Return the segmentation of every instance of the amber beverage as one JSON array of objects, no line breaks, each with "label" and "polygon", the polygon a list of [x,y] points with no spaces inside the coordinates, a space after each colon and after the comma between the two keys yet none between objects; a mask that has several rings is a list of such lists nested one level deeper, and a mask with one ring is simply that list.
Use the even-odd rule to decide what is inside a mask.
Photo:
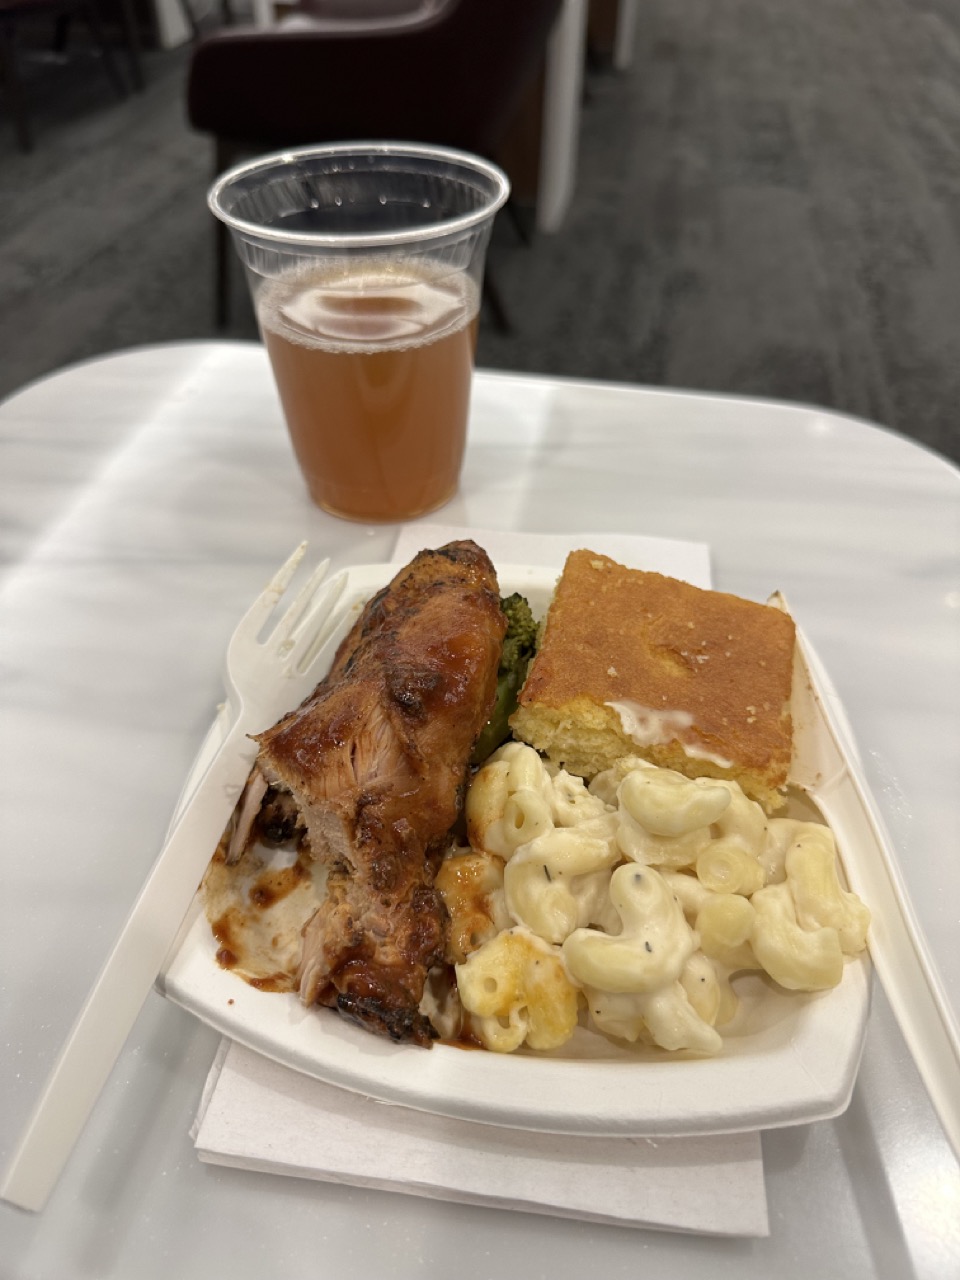
[{"label": "amber beverage", "polygon": [[296,458],[313,500],[331,514],[362,521],[401,521],[436,510],[456,493],[464,455],[473,360],[486,252],[495,216],[509,196],[509,181],[498,167],[470,153],[416,143],[367,141],[331,144],[278,152],[236,166],[219,177],[208,192],[209,209],[229,228],[246,272]]},{"label": "amber beverage", "polygon": [[381,259],[334,270],[323,268],[268,282],[260,296],[257,311],[296,457],[314,502],[334,514],[360,520],[400,520],[424,514],[447,502],[456,491],[464,453],[478,304],[476,284],[462,272]]}]

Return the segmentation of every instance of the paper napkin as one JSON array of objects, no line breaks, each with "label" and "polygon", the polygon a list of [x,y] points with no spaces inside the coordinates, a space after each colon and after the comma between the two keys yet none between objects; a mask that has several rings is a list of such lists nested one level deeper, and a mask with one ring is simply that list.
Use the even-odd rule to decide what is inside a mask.
[{"label": "paper napkin", "polygon": [[[241,1168],[473,1204],[618,1224],[724,1235],[765,1236],[769,1232],[759,1133],[662,1139],[577,1137],[543,1134],[452,1119],[380,1102],[324,1083],[280,1065],[236,1043],[225,1040],[212,1067],[193,1132],[200,1160]],[[419,523],[400,530],[392,560],[404,564],[421,549],[470,536],[499,564],[534,565],[560,571],[569,550],[585,547],[633,567],[665,573],[703,587],[710,586],[709,548],[705,544],[611,534],[527,534]]]},{"label": "paper napkin", "polygon": [[451,541],[470,537],[485,549],[495,564],[532,565],[556,570],[559,576],[568,552],[577,549],[588,549],[608,556],[629,567],[656,572],[681,579],[703,588],[710,587],[710,553],[707,544],[646,536],[609,533],[551,533],[541,534],[459,527],[430,522],[405,525],[399,532],[392,557],[393,563],[404,564],[424,547],[437,547]]},{"label": "paper napkin", "polygon": [[226,1039],[212,1067],[194,1129],[195,1146],[202,1162],[451,1201],[615,1224],[739,1236],[766,1236],[769,1232],[759,1133],[666,1139],[592,1138],[533,1133],[446,1118],[376,1101],[293,1071]]}]

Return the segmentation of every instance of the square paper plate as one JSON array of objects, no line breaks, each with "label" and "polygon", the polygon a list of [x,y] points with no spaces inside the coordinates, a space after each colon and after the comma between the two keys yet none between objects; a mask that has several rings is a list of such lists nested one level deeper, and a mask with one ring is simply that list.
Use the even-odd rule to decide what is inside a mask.
[{"label": "square paper plate", "polygon": [[[837,1115],[848,1105],[860,1060],[869,1001],[870,971],[866,958],[847,962],[841,984],[832,991],[813,994],[784,993],[763,977],[745,974],[734,982],[742,1003],[736,1019],[723,1029],[724,1050],[714,1059],[673,1058],[657,1051],[619,1047],[596,1034],[580,1029],[568,1044],[553,1053],[501,1055],[437,1044],[431,1050],[395,1044],[362,1031],[326,1009],[305,1008],[294,994],[261,992],[217,964],[215,941],[198,898],[157,982],[162,993],[224,1034],[295,1070],[380,1100],[462,1119],[531,1130],[592,1135],[672,1136],[731,1132],[809,1122]],[[337,609],[337,625],[327,643],[329,659],[365,601],[398,572],[395,564],[343,569],[345,584]],[[501,590],[524,592],[539,617],[545,612],[557,575],[540,567],[497,566]],[[212,729],[183,791],[188,796],[229,724],[226,711]],[[297,705],[304,694],[277,675],[275,717]],[[797,745],[816,762],[819,732],[815,722],[803,725]],[[799,648],[799,674],[809,690],[818,688]],[[841,854],[846,834],[833,823]]]}]

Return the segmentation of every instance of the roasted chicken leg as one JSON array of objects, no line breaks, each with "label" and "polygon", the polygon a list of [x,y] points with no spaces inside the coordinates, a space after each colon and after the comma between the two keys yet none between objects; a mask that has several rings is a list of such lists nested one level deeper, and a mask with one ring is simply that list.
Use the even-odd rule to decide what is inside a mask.
[{"label": "roasted chicken leg", "polygon": [[301,707],[258,736],[260,785],[272,805],[292,800],[296,810],[290,829],[299,828],[313,856],[328,863],[327,898],[305,926],[299,977],[301,1000],[336,1007],[343,1015],[393,1039],[429,1045],[436,1033],[419,1008],[428,969],[443,955],[444,913],[433,879],[446,838],[460,811],[471,749],[492,708],[505,625],[495,571],[484,551],[466,540],[421,553],[369,602],[338,650],[330,672]]}]

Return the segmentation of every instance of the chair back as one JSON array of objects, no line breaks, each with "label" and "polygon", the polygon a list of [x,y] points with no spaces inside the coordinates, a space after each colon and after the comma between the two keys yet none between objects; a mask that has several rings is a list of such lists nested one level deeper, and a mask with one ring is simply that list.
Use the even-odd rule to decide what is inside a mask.
[{"label": "chair back", "polygon": [[417,24],[364,31],[359,27],[236,28],[219,30],[202,40],[192,53],[187,92],[188,116],[193,127],[248,148],[269,148],[363,138],[400,139],[453,146],[491,156],[510,125],[523,94],[541,64],[548,36],[563,0],[448,0]]}]

